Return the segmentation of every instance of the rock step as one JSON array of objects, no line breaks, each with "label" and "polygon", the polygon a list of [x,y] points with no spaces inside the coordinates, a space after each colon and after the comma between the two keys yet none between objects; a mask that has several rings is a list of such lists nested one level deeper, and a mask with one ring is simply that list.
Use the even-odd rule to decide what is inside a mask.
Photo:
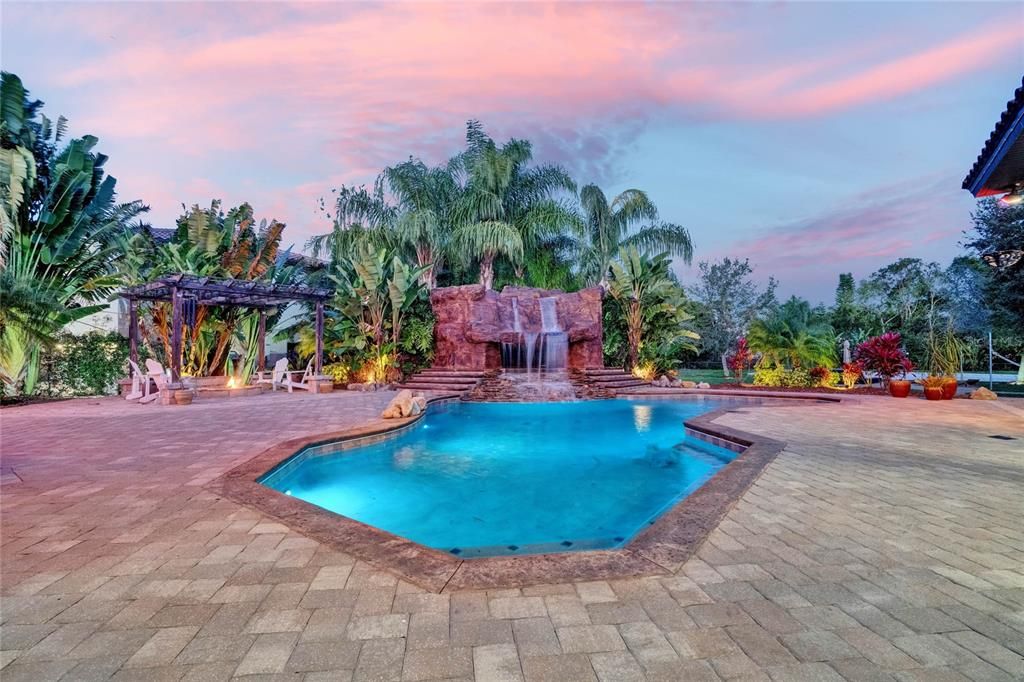
[{"label": "rock step", "polygon": [[605,375],[614,375],[627,373],[622,368],[603,368],[601,369],[588,369],[583,371],[590,376],[595,377]]},{"label": "rock step", "polygon": [[427,368],[419,372],[419,374],[430,375],[460,376],[471,377],[482,377],[488,373],[483,370],[464,370],[437,368]]},{"label": "rock step", "polygon": [[596,382],[592,384],[595,388],[609,388],[616,389],[639,386],[646,386],[649,384],[639,379],[632,378],[615,381]]},{"label": "rock step", "polygon": [[601,383],[617,381],[628,379],[637,379],[633,375],[625,373],[614,375],[604,375],[595,377],[591,376],[587,377],[590,382],[597,383]]},{"label": "rock step", "polygon": [[433,391],[454,392],[458,393],[465,392],[473,388],[473,385],[436,383],[418,382],[412,383],[397,384],[396,388],[401,389],[406,389],[416,391]]},{"label": "rock step", "polygon": [[440,382],[445,383],[473,385],[479,382],[480,378],[468,377],[459,377],[430,375],[417,374],[410,377],[406,383],[421,382],[436,383]]}]

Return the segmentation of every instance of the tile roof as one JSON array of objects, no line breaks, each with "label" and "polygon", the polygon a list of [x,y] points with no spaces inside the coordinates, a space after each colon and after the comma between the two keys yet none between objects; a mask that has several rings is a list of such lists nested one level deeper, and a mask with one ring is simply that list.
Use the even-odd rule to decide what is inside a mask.
[{"label": "tile roof", "polygon": [[1024,78],[1022,78],[1022,85],[1014,92],[1014,98],[1007,102],[1006,110],[1002,114],[994,129],[985,144],[975,163],[965,178],[962,185],[963,189],[970,190],[977,181],[982,171],[1000,144],[1011,130],[1015,122],[1024,110]]}]

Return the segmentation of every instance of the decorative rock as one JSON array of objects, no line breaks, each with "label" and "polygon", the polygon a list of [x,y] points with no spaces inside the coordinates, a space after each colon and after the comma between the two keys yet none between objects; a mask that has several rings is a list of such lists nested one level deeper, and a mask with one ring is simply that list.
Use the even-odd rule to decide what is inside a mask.
[{"label": "decorative rock", "polygon": [[425,406],[426,398],[414,398],[412,391],[405,388],[397,394],[389,403],[381,415],[385,419],[396,418],[413,416],[420,413]]},{"label": "decorative rock", "polygon": [[417,412],[422,412],[426,410],[427,404],[427,399],[422,395],[414,395],[412,402],[414,409],[418,408]]},{"label": "decorative rock", "polygon": [[558,319],[569,340],[568,366],[578,368],[603,367],[602,336],[602,289],[595,287],[572,293],[531,288],[505,287],[501,293],[485,289],[479,284],[434,289],[430,293],[431,306],[436,316],[434,367],[483,370],[501,368],[500,342],[516,341],[512,301],[516,300],[522,330],[541,330],[540,298],[555,297]]},{"label": "decorative rock", "polygon": [[699,382],[696,387],[700,389],[708,389],[710,388],[710,384],[706,382]]},{"label": "decorative rock", "polygon": [[687,380],[680,382],[681,387],[689,389],[698,388],[698,384],[695,382]]},{"label": "decorative rock", "polygon": [[994,392],[986,388],[982,387],[972,392],[969,397],[975,400],[995,400],[999,397]]}]

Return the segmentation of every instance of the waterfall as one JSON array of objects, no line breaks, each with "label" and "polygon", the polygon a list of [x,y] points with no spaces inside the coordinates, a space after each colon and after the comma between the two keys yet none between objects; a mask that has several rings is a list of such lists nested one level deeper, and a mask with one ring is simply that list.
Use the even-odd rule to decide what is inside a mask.
[{"label": "waterfall", "polygon": [[541,315],[543,338],[543,368],[548,371],[553,370],[565,369],[567,365],[568,343],[568,336],[562,329],[558,320],[557,313],[556,299],[552,297],[539,299]]},{"label": "waterfall", "polygon": [[[501,343],[503,369],[520,371],[504,372],[501,376],[501,380],[518,400],[575,400],[575,392],[567,375],[568,335],[561,326],[557,312],[557,299],[553,297],[537,299],[540,311],[540,330],[524,330],[517,297],[511,299],[514,341]],[[530,314],[525,319],[529,327]]]}]

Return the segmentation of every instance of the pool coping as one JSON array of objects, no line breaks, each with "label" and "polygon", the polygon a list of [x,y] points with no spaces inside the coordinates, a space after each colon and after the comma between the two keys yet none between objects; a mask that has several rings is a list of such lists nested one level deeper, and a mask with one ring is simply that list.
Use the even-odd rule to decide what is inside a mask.
[{"label": "pool coping", "polygon": [[[785,405],[789,399],[783,396],[732,396],[719,389],[709,393],[620,395],[625,400],[696,398],[749,398],[749,404],[718,409],[684,421],[685,433],[741,453],[702,485],[661,515],[656,521],[619,549],[479,558],[462,558],[428,547],[264,486],[257,481],[304,449],[336,443],[342,449],[396,436],[419,422],[427,412],[410,418],[391,420],[378,419],[358,427],[285,440],[270,447],[207,484],[206,489],[272,516],[291,528],[330,547],[385,570],[431,592],[501,588],[580,581],[674,574],[687,561],[767,466],[784,448],[786,443],[713,423],[725,414],[750,407]],[[429,397],[428,404],[457,400],[456,394]],[[821,398],[819,402],[838,403],[845,400],[830,396]],[[787,404],[806,403],[805,397]]]}]

